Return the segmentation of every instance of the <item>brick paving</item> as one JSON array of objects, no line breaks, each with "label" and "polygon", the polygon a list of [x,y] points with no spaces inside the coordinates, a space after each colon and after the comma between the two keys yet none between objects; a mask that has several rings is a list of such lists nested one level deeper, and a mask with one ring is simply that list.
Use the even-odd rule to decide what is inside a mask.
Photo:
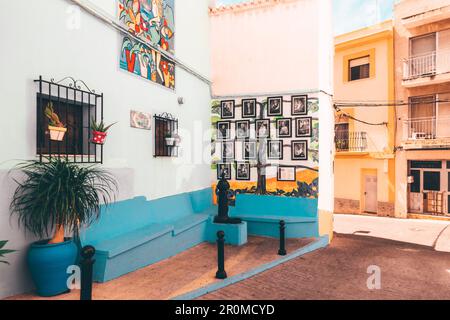
[{"label": "brick paving", "polygon": [[[438,252],[428,247],[369,237],[350,235],[336,235],[331,246],[316,251],[286,263],[246,280],[201,297],[200,299],[230,300],[277,299],[283,300],[334,299],[356,300],[363,299],[373,299],[377,300],[386,299],[450,299],[450,253]],[[381,290],[369,290],[366,283],[369,276],[366,269],[371,265],[378,265],[381,269]]]},{"label": "brick paving", "polygon": [[[204,243],[173,257],[106,283],[100,284],[94,284],[93,293],[93,300],[160,300],[169,299],[195,290],[218,281],[214,278],[217,270],[217,250],[214,244]],[[277,255],[279,243],[277,239],[250,237],[247,245],[240,247],[226,246],[226,270],[229,277],[248,271],[263,264],[271,262],[281,258]],[[291,252],[310,243],[314,239],[289,239],[287,243],[287,251]],[[53,298],[50,300],[79,300],[79,291],[74,290],[70,293]],[[27,294],[9,298],[15,300],[45,300],[32,294]]]}]

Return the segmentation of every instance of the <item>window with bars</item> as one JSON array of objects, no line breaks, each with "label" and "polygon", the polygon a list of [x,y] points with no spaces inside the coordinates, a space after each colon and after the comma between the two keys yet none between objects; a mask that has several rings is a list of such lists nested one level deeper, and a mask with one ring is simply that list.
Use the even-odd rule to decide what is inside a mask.
[{"label": "window with bars", "polygon": [[368,78],[370,77],[370,58],[371,57],[367,56],[362,58],[354,59],[349,61],[349,80],[352,81]]},{"label": "window with bars", "polygon": [[[49,158],[63,158],[70,162],[81,163],[103,163],[103,146],[92,143],[92,135],[90,124],[92,120],[97,122],[103,120],[103,95],[90,90],[82,81],[69,77],[57,82],[53,80],[48,81],[44,80],[40,76],[39,80],[34,80],[38,85],[36,116],[36,151],[38,158],[41,162]],[[45,113],[45,108],[51,103],[55,113],[67,130],[63,138],[59,141],[52,139],[49,126],[50,122]],[[87,88],[82,90],[81,84]]]}]

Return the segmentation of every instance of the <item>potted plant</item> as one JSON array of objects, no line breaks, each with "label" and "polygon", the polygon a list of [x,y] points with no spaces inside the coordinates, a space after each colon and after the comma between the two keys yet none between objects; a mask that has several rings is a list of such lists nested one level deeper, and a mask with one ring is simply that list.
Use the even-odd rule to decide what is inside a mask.
[{"label": "potted plant", "polygon": [[93,136],[92,143],[96,144],[103,145],[107,136],[107,133],[110,128],[116,124],[116,123],[110,124],[112,125],[107,125],[102,121],[98,123],[94,121],[96,120],[92,119],[91,124],[92,134]]},{"label": "potted plant", "polygon": [[46,107],[44,111],[45,116],[49,119],[49,124],[48,128],[50,133],[50,139],[54,141],[63,141],[65,135],[67,131],[67,129],[63,123],[60,120],[59,116],[55,113],[52,102],[49,102]]},{"label": "potted plant", "polygon": [[0,256],[0,263],[6,264],[10,264],[7,261],[3,260],[1,260],[2,259],[4,258],[6,254],[9,254],[15,252],[15,250],[11,250],[3,249],[6,245],[9,242],[6,240],[4,241],[0,241]]},{"label": "potted plant", "polygon": [[175,146],[179,146],[181,142],[181,138],[178,134],[174,134],[173,137],[175,140],[174,146],[175,144]]},{"label": "potted plant", "polygon": [[165,139],[167,147],[168,146],[174,146],[174,145],[176,141],[175,135],[174,137],[171,132],[167,132],[165,135]]},{"label": "potted plant", "polygon": [[76,263],[78,255],[78,247],[70,236],[77,236],[79,227],[83,224],[87,226],[99,217],[101,203],[106,205],[114,200],[117,184],[113,176],[95,166],[79,166],[62,159],[52,158],[45,162],[32,161],[17,165],[24,175],[23,183],[16,180],[17,186],[10,207],[11,215],[18,215],[19,225],[43,240],[32,244],[28,250],[27,261],[38,294],[45,297],[54,296],[68,291],[67,282],[68,277],[67,268]]}]

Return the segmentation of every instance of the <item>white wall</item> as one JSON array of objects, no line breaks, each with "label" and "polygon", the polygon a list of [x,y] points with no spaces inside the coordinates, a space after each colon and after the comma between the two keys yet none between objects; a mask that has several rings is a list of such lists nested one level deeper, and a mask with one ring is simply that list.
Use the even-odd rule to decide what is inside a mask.
[{"label": "white wall", "polygon": [[[43,1],[2,1],[0,13],[2,48],[0,52],[0,98],[3,114],[0,118],[0,189],[0,240],[11,240],[9,247],[20,251],[7,257],[12,266],[0,265],[0,298],[25,291],[31,288],[25,265],[25,255],[28,244],[34,239],[17,228],[15,218],[10,219],[8,208],[14,185],[6,174],[17,160],[33,159],[36,151],[35,123],[36,113],[36,88],[33,81],[41,75],[45,78],[58,80],[68,76],[83,80],[92,88],[105,94],[105,121],[110,122],[120,121],[111,131],[104,149],[105,167],[111,169],[118,177],[120,184],[120,199],[141,195],[153,198],[210,187],[209,143],[210,103],[209,86],[181,69],[176,70],[176,93],[119,69],[121,38],[118,32],[85,12],[81,10],[81,24],[78,30],[68,30],[67,25],[71,0],[48,0]],[[175,5],[176,33],[176,56],[204,75],[210,77],[210,57],[208,0],[177,0]],[[170,112],[179,118],[181,135],[183,139],[183,158],[176,160],[153,158],[152,132],[129,128],[130,109],[152,113]],[[101,0],[94,3],[113,16],[116,12],[116,0]],[[182,106],[178,106],[177,99],[181,95],[187,102]]]}]

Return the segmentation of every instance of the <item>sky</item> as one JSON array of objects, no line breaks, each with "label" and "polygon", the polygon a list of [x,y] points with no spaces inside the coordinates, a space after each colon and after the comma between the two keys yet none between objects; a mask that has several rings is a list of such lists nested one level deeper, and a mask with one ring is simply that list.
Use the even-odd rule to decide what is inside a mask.
[{"label": "sky", "polygon": [[[333,9],[334,13],[334,33],[337,35],[375,24],[378,21],[383,21],[392,18],[392,11],[394,0],[334,0],[334,5]],[[226,5],[249,1],[251,0],[217,0],[218,5]]]}]

